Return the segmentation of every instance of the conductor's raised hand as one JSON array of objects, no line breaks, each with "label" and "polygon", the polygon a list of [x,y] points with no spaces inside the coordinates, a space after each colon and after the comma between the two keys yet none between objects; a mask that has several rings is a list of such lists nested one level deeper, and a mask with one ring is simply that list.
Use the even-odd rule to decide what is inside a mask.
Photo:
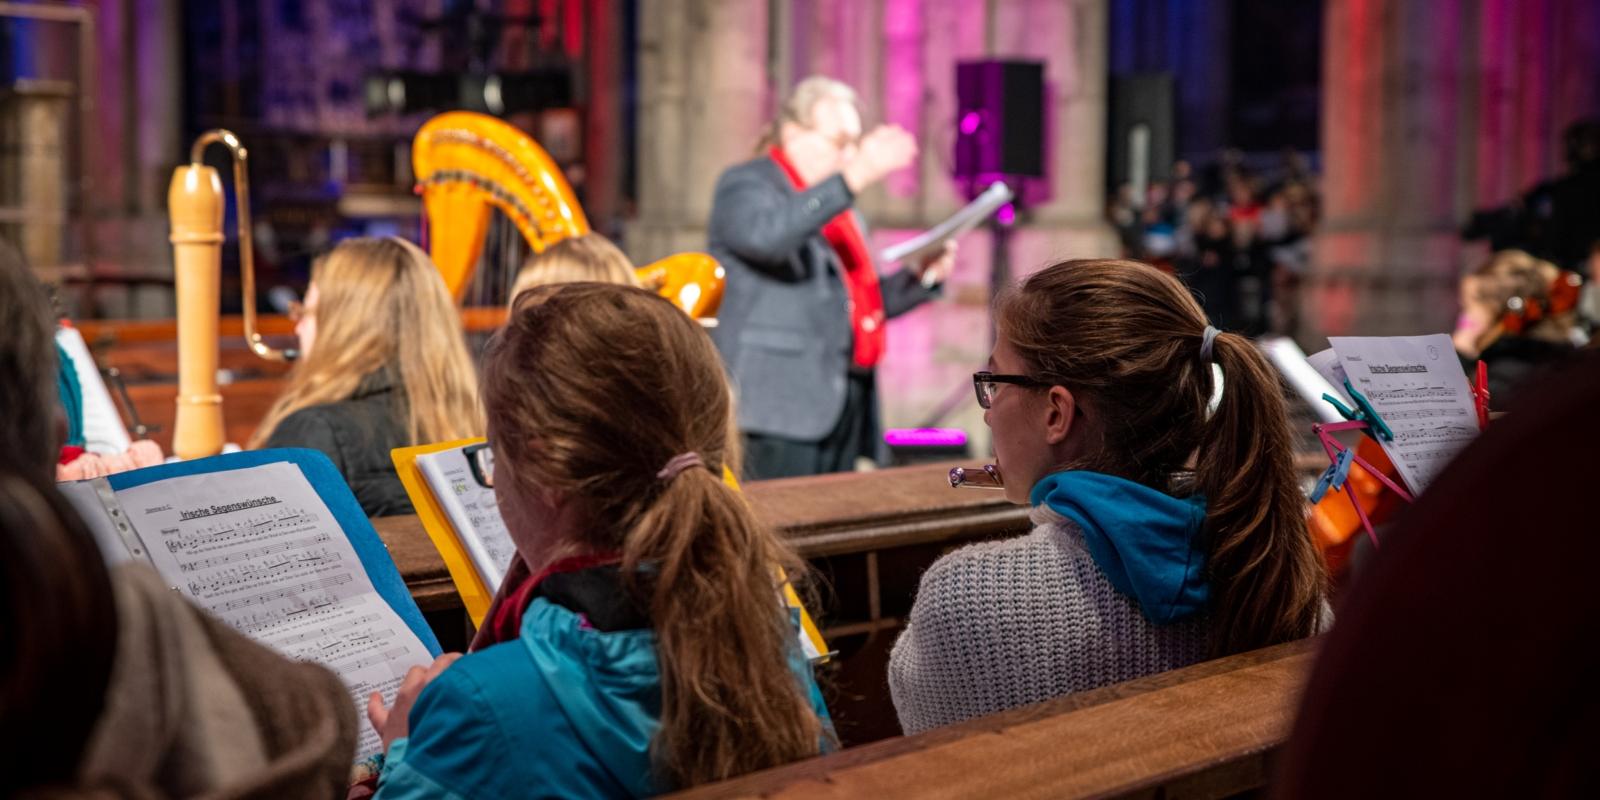
[{"label": "conductor's raised hand", "polygon": [[398,690],[393,705],[386,707],[381,694],[377,692],[370,693],[367,709],[369,721],[382,740],[383,749],[386,753],[393,741],[409,736],[408,718],[417,698],[426,686],[460,657],[461,653],[448,653],[437,658],[429,667],[413,666],[406,674]]},{"label": "conductor's raised hand", "polygon": [[913,163],[918,153],[915,137],[898,125],[884,125],[875,128],[863,136],[854,156],[844,167],[842,173],[852,192],[857,193],[888,175]]}]

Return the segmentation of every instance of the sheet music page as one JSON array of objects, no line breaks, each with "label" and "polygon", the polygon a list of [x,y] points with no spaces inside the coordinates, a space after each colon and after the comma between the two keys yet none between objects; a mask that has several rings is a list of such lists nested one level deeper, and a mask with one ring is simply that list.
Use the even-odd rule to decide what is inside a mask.
[{"label": "sheet music page", "polygon": [[493,489],[481,486],[474,477],[462,447],[417,456],[416,463],[452,524],[479,574],[491,592],[498,589],[516,551],[499,511]]},{"label": "sheet music page", "polygon": [[1473,396],[1448,334],[1407,337],[1333,337],[1329,340],[1354,388],[1365,395],[1394,433],[1394,441],[1381,443],[1411,491],[1419,495],[1452,458],[1479,434]]},{"label": "sheet music page", "polygon": [[[346,534],[298,467],[282,462],[234,470],[171,478],[120,491],[116,498],[147,546],[151,562],[168,583],[231,626],[288,657],[319,662],[335,670],[347,684],[362,721],[369,692],[381,691],[389,703],[408,668],[432,662],[429,650],[376,591]],[[363,721],[357,757],[381,751],[379,736]]]},{"label": "sheet music page", "polygon": [[[1329,385],[1333,389],[1331,393],[1349,406],[1349,399],[1343,387],[1347,376],[1337,352],[1331,347],[1306,357],[1306,361]],[[1343,417],[1335,411],[1333,421],[1342,421]],[[1318,401],[1332,410],[1332,405],[1323,400]]]},{"label": "sheet music page", "polygon": [[1004,182],[996,181],[978,197],[938,225],[915,237],[887,248],[881,252],[880,259],[886,263],[901,261],[917,263],[937,254],[942,250],[945,242],[970,230],[985,220],[1013,198],[1013,192]]}]

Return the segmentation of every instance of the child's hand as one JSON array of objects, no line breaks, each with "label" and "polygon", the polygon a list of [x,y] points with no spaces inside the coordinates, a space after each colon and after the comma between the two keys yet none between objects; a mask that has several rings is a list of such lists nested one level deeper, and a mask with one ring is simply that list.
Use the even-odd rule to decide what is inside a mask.
[{"label": "child's hand", "polygon": [[461,657],[461,653],[449,653],[438,657],[427,669],[415,665],[408,671],[399,688],[393,706],[386,708],[380,693],[374,692],[370,695],[367,710],[369,720],[381,739],[386,753],[394,739],[408,737],[408,718],[413,705],[425,686]]}]

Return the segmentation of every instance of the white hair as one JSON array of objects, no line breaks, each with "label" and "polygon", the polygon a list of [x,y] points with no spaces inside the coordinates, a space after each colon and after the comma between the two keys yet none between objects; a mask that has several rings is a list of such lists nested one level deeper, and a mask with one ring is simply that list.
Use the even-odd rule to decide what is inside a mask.
[{"label": "white hair", "polygon": [[826,76],[814,75],[805,78],[795,85],[778,109],[776,116],[763,134],[758,150],[777,143],[782,126],[786,123],[791,123],[808,128],[813,123],[814,111],[818,103],[827,98],[837,98],[848,103],[859,111],[859,98],[855,90],[845,83]]}]

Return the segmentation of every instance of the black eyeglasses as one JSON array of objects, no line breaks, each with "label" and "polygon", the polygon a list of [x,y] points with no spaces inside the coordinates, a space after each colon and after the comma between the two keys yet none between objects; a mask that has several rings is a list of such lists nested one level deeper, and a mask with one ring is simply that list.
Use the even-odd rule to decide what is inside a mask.
[{"label": "black eyeglasses", "polygon": [[462,451],[471,469],[474,479],[484,488],[493,488],[494,458],[493,452],[488,443],[484,442],[466,446]]},{"label": "black eyeglasses", "polygon": [[1001,384],[1007,384],[1036,388],[1040,388],[1050,385],[1027,376],[1017,375],[996,374],[985,371],[973,373],[973,381],[975,393],[980,407],[986,410],[990,408]]}]

